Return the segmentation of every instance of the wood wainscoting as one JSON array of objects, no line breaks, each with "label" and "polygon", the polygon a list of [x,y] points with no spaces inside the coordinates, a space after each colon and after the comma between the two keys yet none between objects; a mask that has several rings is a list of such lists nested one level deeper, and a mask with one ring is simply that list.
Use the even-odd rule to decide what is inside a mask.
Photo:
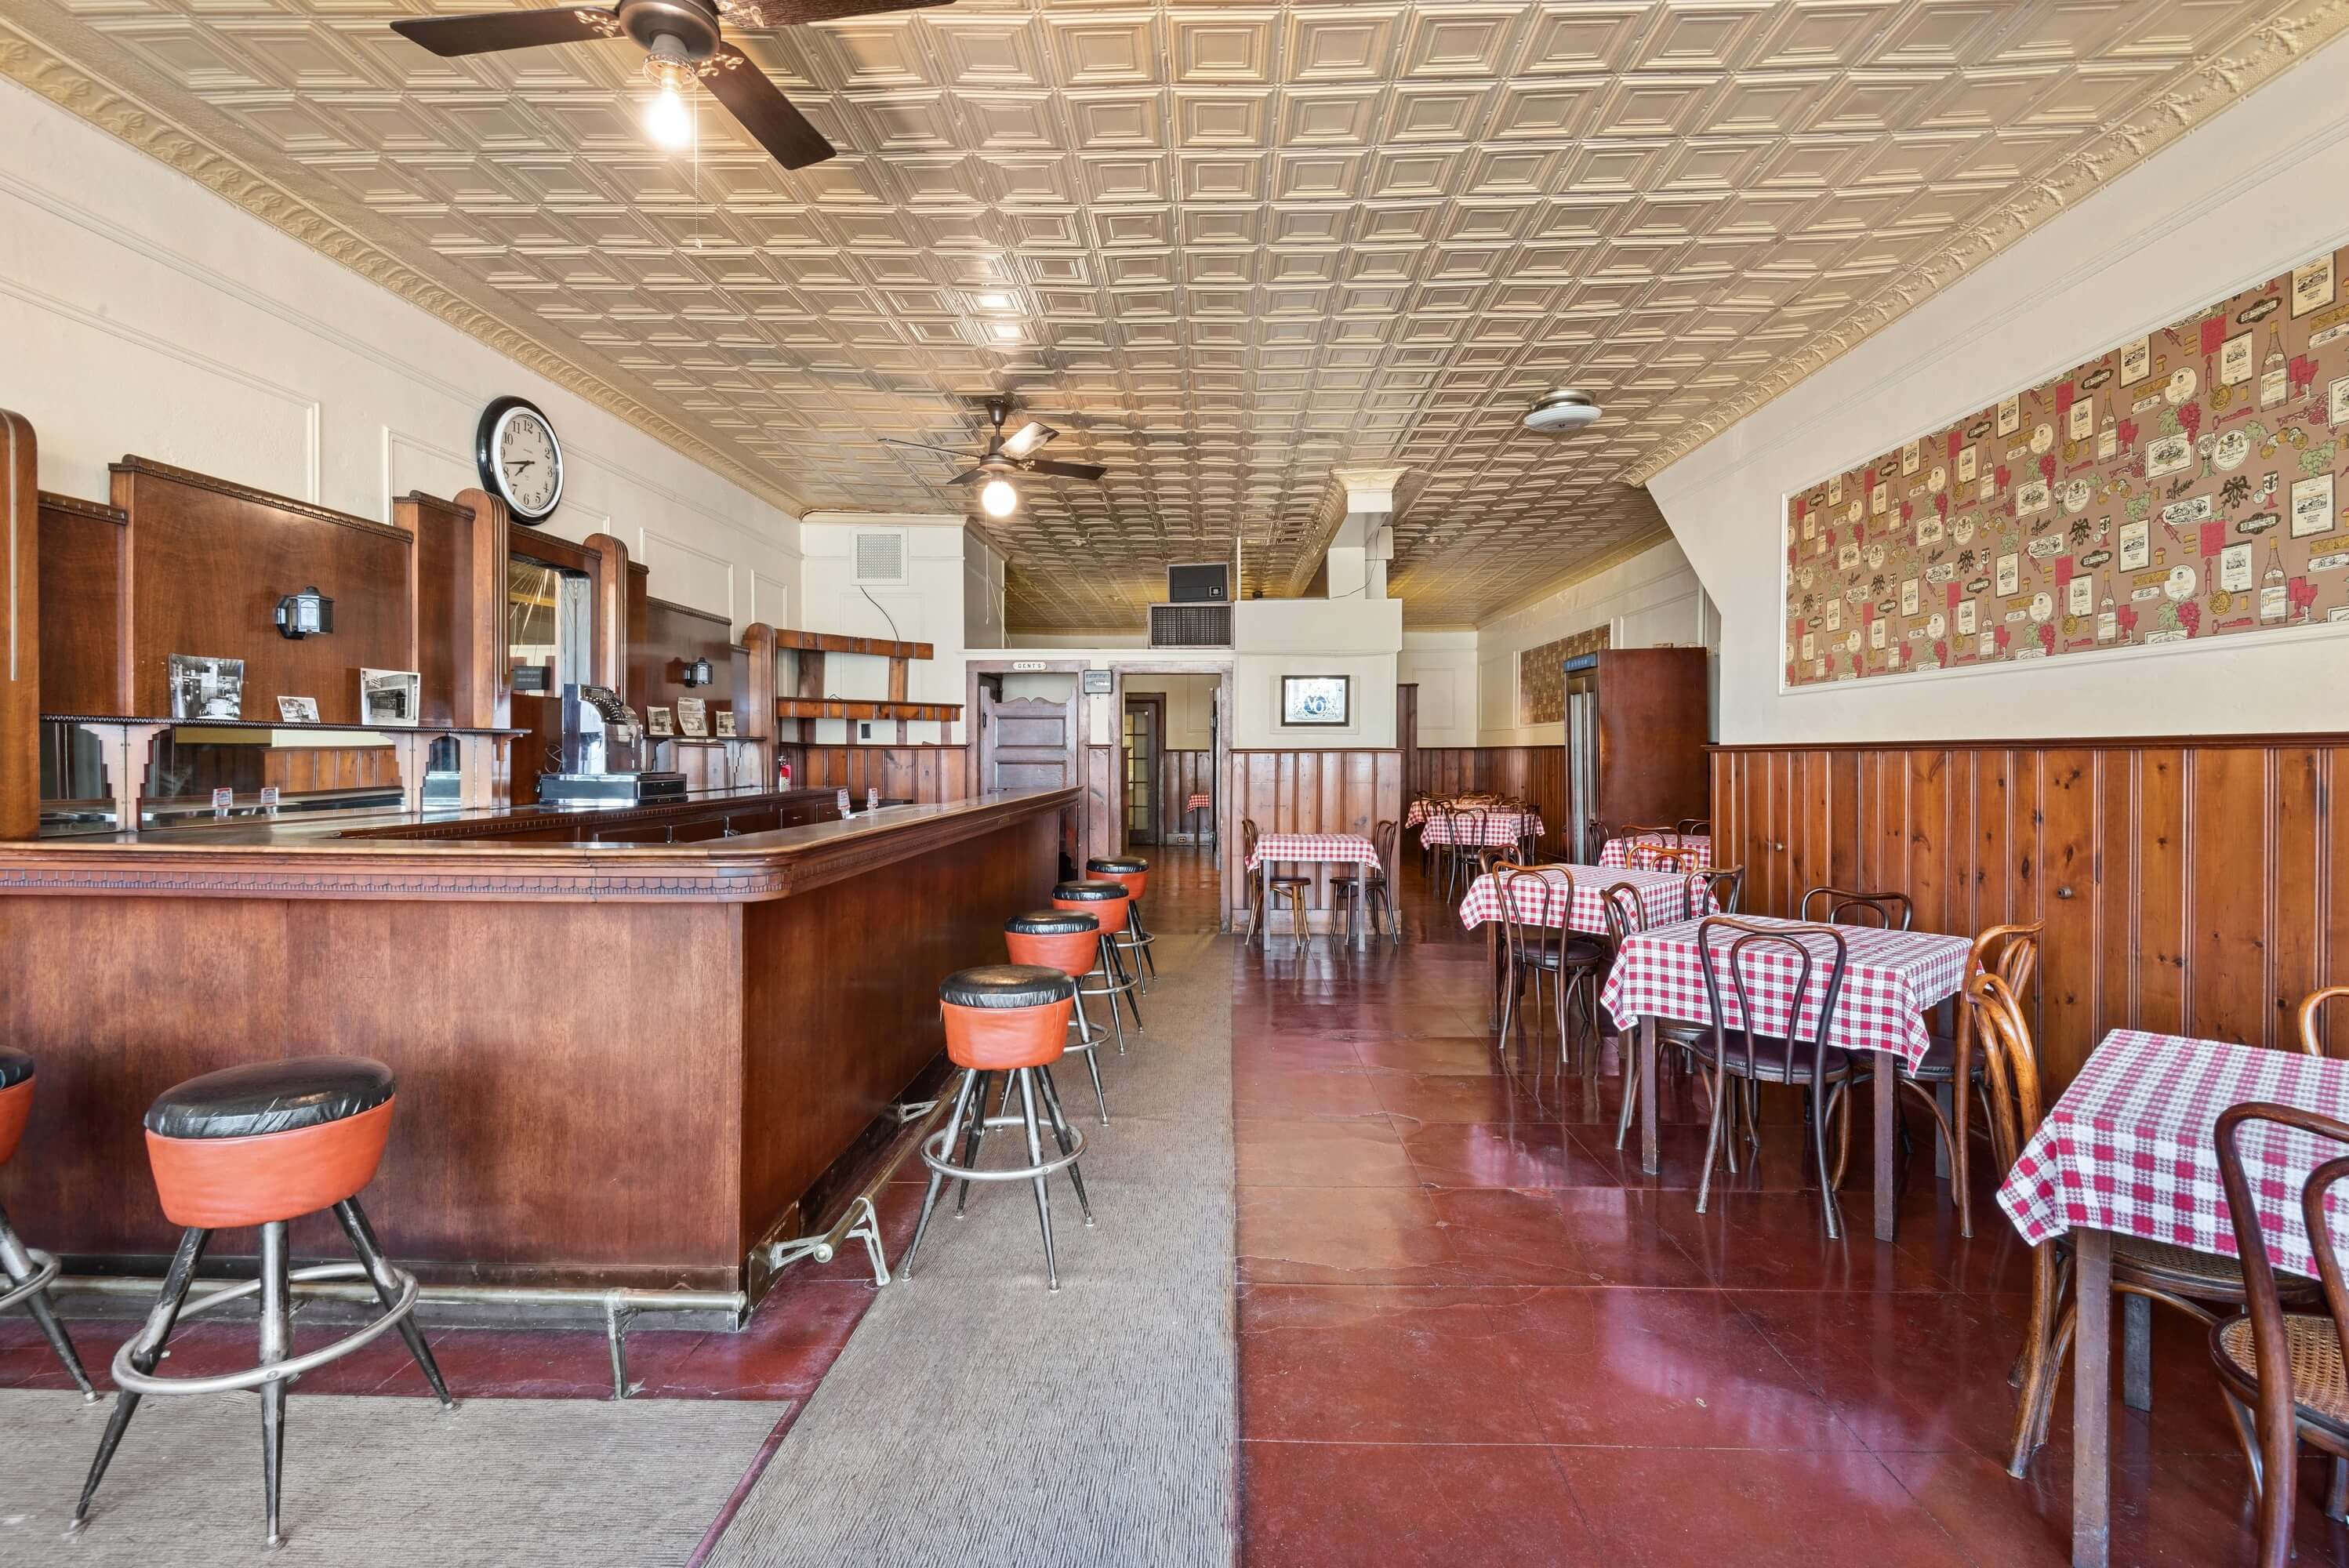
[{"label": "wood wainscoting", "polygon": [[855,810],[862,810],[867,788],[876,790],[881,798],[925,804],[949,803],[967,797],[966,748],[962,745],[823,746],[785,742],[780,752],[792,763],[794,789],[848,789]]},{"label": "wood wainscoting", "polygon": [[1546,746],[1483,748],[1421,748],[1417,754],[1417,789],[1436,798],[1471,791],[1490,791],[1532,800],[1544,823],[1540,851],[1553,855],[1564,853],[1568,806],[1562,743]]},{"label": "wood wainscoting", "polygon": [[[2336,832],[2329,805],[2349,771],[2349,735],[1712,748],[1712,795],[1717,863],[1745,865],[1748,912],[1791,915],[1810,885],[1904,892],[1913,899],[1918,928],[1968,934],[2001,922],[2045,922],[2035,1020],[2043,1065],[2059,1088],[2111,1028],[2134,1027],[2275,1047],[2292,1043],[2298,1000],[2349,971],[2349,833]],[[2334,1018],[2332,1049],[2349,1047],[2349,1024]]]},{"label": "wood wainscoting", "polygon": [[[1262,833],[1349,833],[1369,836],[1381,820],[1401,820],[1403,808],[1402,753],[1398,750],[1231,750],[1223,802],[1226,830],[1221,845],[1222,885],[1234,927],[1245,925],[1247,905],[1242,819],[1253,819]],[[1317,929],[1327,922],[1329,863],[1301,866],[1316,877],[1310,901]]]},{"label": "wood wainscoting", "polygon": [[1193,793],[1213,794],[1214,758],[1213,750],[1161,750],[1156,799],[1157,841],[1170,843],[1205,842],[1213,834],[1214,820],[1210,810],[1186,811],[1185,804]]}]

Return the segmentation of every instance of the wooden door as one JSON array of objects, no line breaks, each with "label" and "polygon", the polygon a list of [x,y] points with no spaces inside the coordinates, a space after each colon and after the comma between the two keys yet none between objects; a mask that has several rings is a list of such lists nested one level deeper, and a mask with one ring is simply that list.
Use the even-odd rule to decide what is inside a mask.
[{"label": "wooden door", "polygon": [[1396,688],[1396,744],[1401,756],[1403,800],[1407,803],[1420,790],[1417,729],[1418,686],[1416,683],[1399,683]]},{"label": "wooden door", "polygon": [[1164,750],[1164,699],[1157,696],[1138,696],[1126,698],[1123,714],[1122,759],[1125,773],[1125,838],[1128,842],[1156,843],[1160,809],[1161,758]]},{"label": "wooden door", "polygon": [[1040,697],[1004,699],[982,686],[979,696],[982,788],[987,790],[1069,787],[1077,783],[1077,698],[1073,694],[1063,702]]}]

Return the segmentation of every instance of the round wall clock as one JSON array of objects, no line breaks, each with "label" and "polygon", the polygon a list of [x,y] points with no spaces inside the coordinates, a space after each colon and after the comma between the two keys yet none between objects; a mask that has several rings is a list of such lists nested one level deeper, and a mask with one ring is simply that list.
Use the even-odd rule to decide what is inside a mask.
[{"label": "round wall clock", "polygon": [[503,499],[515,517],[532,522],[548,518],[560,502],[564,479],[564,458],[550,420],[534,404],[515,396],[493,399],[484,409],[477,429],[476,459],[483,488]]}]

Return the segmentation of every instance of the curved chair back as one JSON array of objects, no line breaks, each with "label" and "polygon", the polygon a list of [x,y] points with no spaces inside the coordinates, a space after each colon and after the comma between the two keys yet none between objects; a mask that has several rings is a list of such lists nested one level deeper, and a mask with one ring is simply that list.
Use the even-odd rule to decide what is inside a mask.
[{"label": "curved chair back", "polygon": [[1646,923],[1646,912],[1638,889],[1628,882],[1618,882],[1608,885],[1602,892],[1603,908],[1610,942],[1618,947],[1630,936],[1644,933]]},{"label": "curved chair back", "polygon": [[1961,995],[1962,1026],[1982,1056],[1990,1111],[1992,1147],[2001,1170],[2010,1170],[2040,1125],[2045,1110],[2035,1047],[2019,995],[1995,968],[1972,969]]},{"label": "curved chair back", "polygon": [[1625,856],[1627,862],[1635,869],[1681,873],[1693,872],[1701,870],[1699,854],[1693,848],[1640,841],[1629,846]]},{"label": "curved chair back", "polygon": [[1374,827],[1371,841],[1380,863],[1376,875],[1381,879],[1392,879],[1396,871],[1400,824],[1395,819],[1381,820]]},{"label": "curved chair back", "polygon": [[[1699,927],[1699,947],[1710,1012],[1714,1060],[1724,1061],[1731,1030],[1723,1005],[1722,971],[1726,969],[1739,1019],[1734,1030],[1744,1046],[1744,1074],[1754,1074],[1756,1039],[1779,1038],[1785,1045],[1790,1065],[1805,1044],[1809,1045],[1815,1083],[1824,1082],[1833,1016],[1848,966],[1845,936],[1831,925],[1761,925],[1736,916],[1707,917]],[[1766,990],[1795,998],[1779,1031],[1760,1028],[1754,996],[1764,988],[1760,966],[1780,954],[1793,966],[1791,985],[1780,973],[1768,976]],[[1829,965],[1807,1042],[1802,1032],[1804,1004],[1822,958],[1812,944],[1824,944]],[[1724,948],[1717,951],[1713,937],[1723,931],[1731,935]]]},{"label": "curved chair back", "polygon": [[2324,986],[2312,993],[2299,1004],[2297,1018],[2300,1047],[2304,1055],[2320,1057],[2325,1056],[2322,1019],[2323,1006],[2333,998],[2349,995],[2349,985]]},{"label": "curved chair back", "polygon": [[1676,823],[1674,832],[1683,839],[1692,836],[1710,836],[1713,827],[1708,820],[1698,818],[1685,818]]},{"label": "curved chair back", "polygon": [[1711,912],[1719,914],[1737,914],[1741,909],[1745,870],[1741,866],[1691,872],[1688,876],[1691,895],[1684,905],[1683,918],[1693,918],[1699,912],[1693,892],[1701,883],[1710,894]]},{"label": "curved chair back", "polygon": [[1805,892],[1798,916],[1806,922],[1871,926],[1904,931],[1912,929],[1913,907],[1908,895],[1898,892],[1872,892],[1823,886]]},{"label": "curved chair back", "polygon": [[1505,939],[1512,965],[1522,963],[1536,950],[1547,950],[1562,926],[1551,926],[1545,917],[1554,910],[1570,913],[1573,892],[1572,874],[1547,875],[1533,868],[1505,860],[1495,862],[1488,873],[1494,878],[1502,913]]}]

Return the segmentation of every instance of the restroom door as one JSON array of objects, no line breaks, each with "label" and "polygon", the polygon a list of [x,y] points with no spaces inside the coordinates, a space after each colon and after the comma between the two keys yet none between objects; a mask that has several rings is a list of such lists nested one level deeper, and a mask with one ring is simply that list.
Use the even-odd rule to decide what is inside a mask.
[{"label": "restroom door", "polygon": [[1123,753],[1126,790],[1126,837],[1128,843],[1156,843],[1159,839],[1160,779],[1164,736],[1164,707],[1162,696],[1136,696],[1126,698],[1123,718]]}]

